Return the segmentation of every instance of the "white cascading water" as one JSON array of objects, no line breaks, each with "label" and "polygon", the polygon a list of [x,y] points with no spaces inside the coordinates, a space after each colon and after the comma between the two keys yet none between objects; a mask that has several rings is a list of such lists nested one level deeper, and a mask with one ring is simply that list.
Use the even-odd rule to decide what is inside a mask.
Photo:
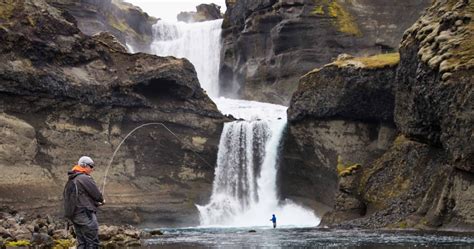
[{"label": "white cascading water", "polygon": [[220,57],[221,29],[222,19],[218,20],[196,23],[173,22],[159,21],[153,26],[154,40],[151,45],[151,49],[154,54],[162,56],[174,56],[180,58],[186,58],[193,64],[196,70],[201,87],[206,90],[208,95],[212,98],[218,96],[218,81]]},{"label": "white cascading water", "polygon": [[154,35],[155,39],[151,46],[152,51],[156,54],[162,56],[174,56],[180,58],[187,58],[195,67],[201,85],[223,113],[232,115],[243,120],[226,123],[223,130],[220,141],[212,195],[209,204],[202,206],[197,205],[201,216],[201,226],[221,226],[234,227],[257,226],[267,226],[271,225],[270,219],[272,214],[276,214],[278,226],[318,226],[319,220],[312,211],[297,205],[288,200],[282,201],[278,200],[276,181],[278,166],[278,158],[280,141],[287,122],[286,113],[287,107],[259,102],[219,98],[218,76],[221,44],[220,36],[222,20],[204,22],[188,24],[180,22],[175,23],[159,21],[154,26]]}]

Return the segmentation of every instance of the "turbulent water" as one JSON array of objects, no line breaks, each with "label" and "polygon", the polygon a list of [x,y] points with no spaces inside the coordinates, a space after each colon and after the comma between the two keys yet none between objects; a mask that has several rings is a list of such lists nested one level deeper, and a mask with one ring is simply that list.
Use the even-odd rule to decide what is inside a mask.
[{"label": "turbulent water", "polygon": [[288,200],[282,201],[278,200],[276,181],[280,140],[286,125],[286,107],[277,105],[256,102],[221,98],[215,100],[223,113],[232,115],[243,120],[226,123],[221,136],[212,194],[210,203],[205,206],[198,206],[201,217],[201,226],[224,226],[233,227],[270,225],[269,220],[272,214],[276,214],[278,226],[315,226],[319,223],[319,219],[312,212],[297,205]]}]

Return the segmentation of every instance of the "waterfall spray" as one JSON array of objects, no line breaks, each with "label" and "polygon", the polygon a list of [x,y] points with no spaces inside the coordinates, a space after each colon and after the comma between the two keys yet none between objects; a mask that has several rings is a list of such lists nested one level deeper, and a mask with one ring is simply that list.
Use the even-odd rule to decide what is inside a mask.
[{"label": "waterfall spray", "polygon": [[[103,182],[102,191],[101,191],[104,196],[105,194],[105,189],[106,181],[109,169],[111,165],[116,154],[121,146],[131,134],[132,134],[137,130],[143,127],[153,125],[160,125],[166,129],[169,132],[181,143],[183,143],[181,139],[165,125],[163,123],[155,122],[151,122],[153,123],[148,123],[138,126],[128,133],[125,137],[119,144],[115,150],[106,168],[106,169]],[[191,151],[209,166],[213,167],[213,166],[200,156],[195,151],[191,149]]]}]

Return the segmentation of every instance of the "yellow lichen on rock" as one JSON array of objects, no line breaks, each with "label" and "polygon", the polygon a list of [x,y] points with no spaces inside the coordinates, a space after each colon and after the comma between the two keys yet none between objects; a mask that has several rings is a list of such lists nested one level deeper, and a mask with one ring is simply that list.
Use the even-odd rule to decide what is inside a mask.
[{"label": "yellow lichen on rock", "polygon": [[316,6],[311,13],[311,14],[316,15],[324,15],[325,13],[323,9],[323,6],[321,5],[317,6]]},{"label": "yellow lichen on rock", "polygon": [[344,67],[351,66],[360,68],[364,68],[373,69],[389,67],[397,65],[400,61],[400,57],[399,53],[389,53],[385,54],[380,54],[372,56],[366,57],[358,57],[343,59],[338,59],[329,65],[335,65],[339,67]]},{"label": "yellow lichen on rock", "polygon": [[31,245],[31,243],[29,241],[25,240],[19,240],[17,241],[11,241],[6,243],[5,245],[7,248],[12,247],[30,247]]},{"label": "yellow lichen on rock", "polygon": [[344,177],[352,174],[361,167],[361,165],[356,163],[357,164],[353,164],[345,165],[342,160],[341,156],[338,156],[337,163],[337,170],[338,174],[340,177]]},{"label": "yellow lichen on rock", "polygon": [[59,239],[61,240],[55,240],[54,243],[53,249],[64,249],[71,248],[75,246],[75,241],[73,240],[63,239]]},{"label": "yellow lichen on rock", "polygon": [[342,5],[337,2],[337,0],[333,0],[329,5],[328,7],[329,15],[332,17],[336,18],[336,23],[340,32],[346,33],[349,34],[356,36],[361,36],[362,34],[354,18]]}]

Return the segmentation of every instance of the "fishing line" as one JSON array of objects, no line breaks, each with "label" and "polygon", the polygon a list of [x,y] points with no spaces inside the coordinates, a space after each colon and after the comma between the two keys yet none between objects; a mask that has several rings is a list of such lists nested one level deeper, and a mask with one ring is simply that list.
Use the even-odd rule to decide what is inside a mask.
[{"label": "fishing line", "polygon": [[[149,123],[143,124],[135,128],[126,135],[125,137],[119,144],[115,150],[109,162],[105,172],[102,189],[102,194],[105,195],[105,189],[106,181],[109,169],[117,152],[121,146],[132,133],[141,128],[146,126],[153,125],[160,125],[163,127],[175,137],[180,143],[184,144],[180,138],[173,132],[167,127],[162,123],[152,122],[154,123]],[[210,167],[212,168],[214,167],[192,149],[190,149],[191,151]]]}]

